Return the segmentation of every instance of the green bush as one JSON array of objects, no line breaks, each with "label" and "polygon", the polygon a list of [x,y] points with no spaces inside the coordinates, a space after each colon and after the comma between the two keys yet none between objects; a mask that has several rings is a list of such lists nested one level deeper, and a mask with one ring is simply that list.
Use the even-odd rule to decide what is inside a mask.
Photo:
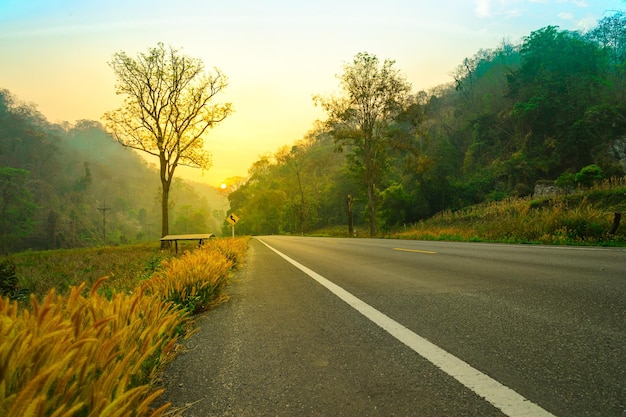
[{"label": "green bush", "polygon": [[14,263],[8,260],[3,260],[5,261],[0,262],[0,295],[12,297],[18,289],[18,279],[16,275],[16,268]]},{"label": "green bush", "polygon": [[591,164],[582,168],[579,172],[575,174],[575,180],[577,184],[587,187],[591,187],[595,183],[603,179],[603,174],[601,168],[595,164]]},{"label": "green bush", "polygon": [[576,183],[576,174],[570,173],[563,173],[556,179],[555,184],[558,187],[565,190],[570,190],[575,189]]},{"label": "green bush", "polygon": [[567,238],[574,240],[598,240],[602,238],[606,230],[600,225],[592,221],[588,221],[585,219],[575,218],[573,219],[563,219],[563,225],[567,231]]},{"label": "green bush", "polygon": [[16,267],[15,263],[7,259],[0,261],[0,296],[6,296],[13,300],[25,300],[28,298],[30,291],[26,289],[20,288],[19,280],[16,273]]}]

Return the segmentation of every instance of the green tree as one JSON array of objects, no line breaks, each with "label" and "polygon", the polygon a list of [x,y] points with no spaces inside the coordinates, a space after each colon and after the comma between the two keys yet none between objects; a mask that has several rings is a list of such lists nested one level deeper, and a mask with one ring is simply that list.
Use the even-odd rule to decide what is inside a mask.
[{"label": "green tree", "polygon": [[308,216],[307,215],[309,200],[307,190],[308,174],[307,170],[310,163],[310,154],[306,148],[310,143],[303,142],[298,145],[294,145],[290,149],[286,146],[280,150],[276,155],[277,161],[287,167],[293,175],[293,178],[295,183],[296,197],[292,199],[291,203],[294,207],[297,213],[300,234],[302,235],[306,232]]},{"label": "green tree", "polygon": [[598,181],[602,180],[603,176],[602,170],[598,165],[592,164],[582,168],[579,172],[575,174],[575,182],[585,187],[589,187]]},{"label": "green tree", "polygon": [[239,190],[245,197],[245,205],[240,209],[231,202],[231,208],[238,213],[241,219],[237,225],[241,233],[258,234],[277,234],[283,232],[282,226],[287,199],[287,194],[284,188],[284,182],[274,157],[270,153],[262,156],[260,160],[254,163],[249,171],[250,179],[246,185]]},{"label": "green tree", "polygon": [[168,215],[170,186],[177,166],[185,166],[207,169],[211,166],[210,155],[203,149],[203,139],[209,129],[225,119],[232,112],[230,104],[213,104],[213,98],[227,86],[227,77],[216,69],[210,74],[205,73],[205,67],[201,60],[185,56],[175,49],[159,43],[156,48],[150,48],[147,53],[140,53],[133,59],[123,52],[115,53],[110,64],[117,78],[116,93],[126,96],[122,107],[104,115],[109,131],[122,145],[145,152],[159,158],[159,167],[161,186],[162,236],[169,233],[169,220]]},{"label": "green tree", "polygon": [[290,148],[286,146],[280,149],[275,156],[279,169],[278,175],[284,175],[284,181],[280,181],[280,185],[285,189],[290,197],[284,222],[286,230],[298,231],[303,236],[317,220],[320,203],[325,197],[321,195],[321,190],[324,186],[324,182],[328,181],[328,174],[332,173],[331,160],[325,149],[325,144],[319,137],[324,133],[319,130],[312,130],[302,139],[298,141]]},{"label": "green tree", "polygon": [[0,168],[0,249],[2,253],[5,253],[10,245],[17,239],[24,238],[34,230],[34,217],[36,206],[33,201],[32,195],[27,186],[27,182],[29,175],[28,171],[20,169],[5,167]]},{"label": "green tree", "polygon": [[601,62],[598,46],[584,38],[578,33],[567,31],[559,31],[557,27],[550,26],[531,33],[525,40],[520,51],[522,60],[520,69],[509,77],[509,93],[516,101],[511,115],[519,122],[522,129],[519,137],[524,139],[523,150],[529,158],[539,158],[547,169],[545,173],[554,176],[569,169],[575,170],[591,162],[593,158],[592,151],[602,144],[595,143],[583,127],[586,110],[597,104],[601,98],[597,92],[601,90]]},{"label": "green tree", "polygon": [[609,74],[608,79],[610,80],[608,93],[613,97],[612,100],[617,103],[623,103],[626,99],[626,12],[616,12],[614,15],[607,16],[600,20],[595,28],[587,33],[587,37],[598,44],[604,56]]},{"label": "green tree", "polygon": [[356,172],[360,173],[365,183],[368,205],[370,236],[376,236],[376,186],[387,168],[390,138],[389,127],[397,116],[407,104],[411,87],[399,70],[394,68],[395,60],[386,60],[381,64],[376,56],[365,53],[358,53],[351,63],[345,64],[343,74],[338,76],[342,90],[342,96],[325,98],[316,95],[315,100],[326,112],[328,117],[326,123],[339,148],[348,145],[351,150],[350,160]]}]

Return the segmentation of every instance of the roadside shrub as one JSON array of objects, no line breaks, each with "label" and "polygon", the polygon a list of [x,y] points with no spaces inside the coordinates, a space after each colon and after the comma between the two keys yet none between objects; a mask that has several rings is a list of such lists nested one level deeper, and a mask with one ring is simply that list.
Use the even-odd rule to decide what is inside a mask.
[{"label": "roadside shrub", "polygon": [[229,238],[225,239],[212,239],[207,246],[207,249],[214,249],[221,253],[229,260],[236,264],[240,262],[245,254],[247,249],[248,238],[242,238],[232,239]]},{"label": "roadside shrub", "polygon": [[0,296],[7,296],[11,297],[18,289],[18,280],[16,275],[15,264],[8,260],[4,260],[0,262]]},{"label": "roadside shrub", "polygon": [[21,289],[18,277],[16,273],[16,266],[13,261],[7,259],[0,261],[0,296],[6,296],[13,300],[27,300],[30,293],[28,289],[22,288]]},{"label": "roadside shrub", "polygon": [[163,269],[150,279],[148,284],[151,292],[162,299],[175,304],[179,307],[191,313],[196,313],[206,309],[215,298],[219,295],[229,276],[230,271],[235,263],[220,252],[211,248],[204,247],[191,252],[185,252],[182,256],[163,261]]},{"label": "roadside shrub", "polygon": [[[31,294],[29,308],[0,295],[0,416],[93,417],[113,416],[146,417],[163,417],[170,404],[151,410],[152,405],[163,390],[154,391],[150,384],[164,364],[173,355],[174,347],[192,312],[199,311],[215,299],[228,278],[234,263],[215,248],[207,248],[162,262],[159,268],[154,261],[148,268],[158,271],[149,279],[139,275],[134,290],[126,294],[126,279],[121,292],[107,287],[102,291],[107,277],[98,279],[87,294],[85,283],[70,287],[67,294],[59,294],[52,288],[41,301]],[[245,244],[231,242],[228,247],[245,251]],[[243,253],[233,250],[237,259],[243,259]]]},{"label": "roadside shrub", "polygon": [[567,172],[562,174],[556,179],[555,184],[558,187],[565,190],[574,190],[576,185],[576,174],[570,173],[571,172]]}]

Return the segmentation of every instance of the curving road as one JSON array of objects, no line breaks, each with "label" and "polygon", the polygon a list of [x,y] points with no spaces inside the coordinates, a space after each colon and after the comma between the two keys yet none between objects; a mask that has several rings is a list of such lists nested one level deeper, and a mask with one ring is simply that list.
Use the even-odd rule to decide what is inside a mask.
[{"label": "curving road", "polygon": [[163,374],[164,397],[178,407],[187,406],[182,416],[503,416],[626,416],[626,249],[617,249],[358,239],[336,239],[268,236],[251,240],[248,258],[229,289],[231,299],[197,321],[200,329],[187,343],[188,352],[181,354]]}]

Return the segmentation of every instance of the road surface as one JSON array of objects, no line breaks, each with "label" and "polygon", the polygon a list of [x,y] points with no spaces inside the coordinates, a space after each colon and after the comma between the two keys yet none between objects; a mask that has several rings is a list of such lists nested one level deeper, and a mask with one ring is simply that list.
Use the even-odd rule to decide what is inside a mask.
[{"label": "road surface", "polygon": [[336,239],[268,236],[252,239],[246,261],[227,290],[232,299],[198,319],[199,332],[186,342],[187,349],[163,373],[164,399],[184,409],[182,416],[524,416],[626,416],[626,250],[621,249],[510,245],[365,239]]}]

